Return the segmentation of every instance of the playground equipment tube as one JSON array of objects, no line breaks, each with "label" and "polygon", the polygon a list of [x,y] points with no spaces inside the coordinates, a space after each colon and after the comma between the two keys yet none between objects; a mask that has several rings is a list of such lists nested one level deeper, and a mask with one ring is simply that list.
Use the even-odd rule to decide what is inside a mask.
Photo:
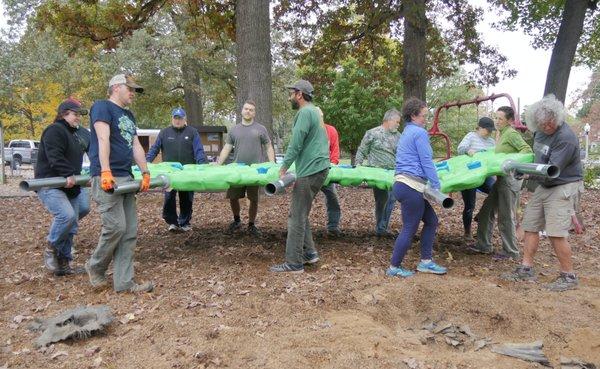
[{"label": "playground equipment tube", "polygon": [[560,170],[557,166],[553,165],[544,164],[528,163],[523,163],[508,159],[502,163],[502,170],[507,174],[513,171],[520,173],[527,174],[542,176],[550,178],[556,178],[560,175]]},{"label": "playground equipment tube", "polygon": [[[111,190],[106,191],[113,194],[123,194],[127,193],[136,192],[140,190],[141,180],[135,180],[122,183],[117,185]],[[164,190],[168,189],[170,184],[169,178],[165,174],[162,174],[150,179],[150,188],[160,188]]]},{"label": "playground equipment tube", "polygon": [[285,190],[285,188],[291,186],[295,182],[296,178],[295,173],[290,173],[288,172],[282,177],[276,181],[268,183],[265,187],[265,193],[270,196],[283,193]]},{"label": "playground equipment tube", "polygon": [[428,201],[437,203],[446,209],[452,208],[454,204],[454,200],[445,194],[439,191],[428,186],[427,185],[424,191],[424,196]]},{"label": "playground equipment tube", "polygon": [[[26,191],[35,191],[39,190],[43,188],[58,188],[66,186],[67,182],[66,177],[51,177],[49,178],[44,178],[24,180],[19,183],[20,189]],[[82,186],[87,186],[90,179],[90,175],[75,175],[75,184]]]}]

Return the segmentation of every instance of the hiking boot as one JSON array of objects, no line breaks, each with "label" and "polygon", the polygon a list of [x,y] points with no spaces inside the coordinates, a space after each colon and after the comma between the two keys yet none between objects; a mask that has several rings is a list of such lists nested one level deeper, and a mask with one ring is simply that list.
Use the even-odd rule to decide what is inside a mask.
[{"label": "hiking boot", "polygon": [[420,261],[417,267],[417,271],[424,273],[429,273],[438,275],[442,275],[447,273],[447,268],[441,266],[432,261],[426,262]]},{"label": "hiking boot", "polygon": [[230,224],[225,232],[225,234],[232,234],[239,231],[241,228],[241,222],[239,221],[234,221],[231,223]]},{"label": "hiking boot", "polygon": [[168,231],[171,232],[177,232],[181,230],[181,229],[178,225],[174,224],[170,224],[168,228]]},{"label": "hiking boot", "polygon": [[154,284],[151,282],[147,282],[140,284],[134,283],[133,286],[126,290],[120,292],[140,293],[147,292],[152,292],[154,288]]},{"label": "hiking boot", "polygon": [[260,237],[262,234],[258,228],[253,224],[252,225],[248,225],[247,232],[251,235],[256,237]]},{"label": "hiking boot", "polygon": [[58,266],[58,262],[55,249],[54,248],[49,242],[43,252],[44,264],[47,270],[51,272],[55,272],[57,270]]},{"label": "hiking boot", "polygon": [[387,276],[394,277],[401,277],[405,278],[409,277],[414,276],[415,273],[413,271],[405,269],[399,266],[397,267],[390,266],[386,271],[385,273]]},{"label": "hiking boot", "polygon": [[107,280],[104,274],[100,274],[93,271],[90,266],[89,261],[85,263],[84,268],[88,275],[90,283],[91,284],[93,288],[101,288],[107,286],[108,284]]},{"label": "hiking boot", "polygon": [[181,231],[186,232],[192,231],[192,226],[188,224],[181,226],[180,229]]},{"label": "hiking boot", "polygon": [[317,252],[313,252],[309,253],[305,253],[303,256],[303,261],[304,265],[311,265],[315,264],[319,262],[320,258]]},{"label": "hiking boot", "polygon": [[80,267],[72,268],[70,264],[70,262],[67,258],[59,257],[57,258],[58,262],[58,266],[54,273],[55,276],[64,276],[77,274],[81,274],[85,272],[85,269],[84,269]]},{"label": "hiking boot", "polygon": [[550,283],[545,286],[548,290],[556,292],[560,292],[572,289],[578,289],[578,280],[577,276],[573,273],[567,273],[561,272],[559,276],[555,281]]},{"label": "hiking boot", "polygon": [[513,272],[504,274],[500,277],[505,280],[514,282],[527,281],[533,281],[537,280],[533,267],[524,266],[519,264]]},{"label": "hiking boot", "polygon": [[479,248],[475,245],[471,245],[466,248],[467,253],[472,254],[478,254],[489,255],[493,253],[493,251],[489,251],[483,250]]},{"label": "hiking boot", "polygon": [[327,232],[327,236],[331,238],[338,238],[343,236],[342,232],[338,229],[336,228],[334,229],[328,229]]},{"label": "hiking boot", "polygon": [[292,273],[296,274],[303,273],[304,269],[303,265],[299,265],[289,264],[286,261],[282,264],[274,265],[270,267],[270,271],[272,272],[279,273]]}]

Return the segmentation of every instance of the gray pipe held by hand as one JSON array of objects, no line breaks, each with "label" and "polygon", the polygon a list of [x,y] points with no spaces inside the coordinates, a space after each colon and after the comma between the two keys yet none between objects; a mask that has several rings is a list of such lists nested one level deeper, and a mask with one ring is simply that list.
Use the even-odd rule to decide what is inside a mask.
[{"label": "gray pipe held by hand", "polygon": [[288,172],[282,177],[276,181],[269,183],[265,186],[265,194],[270,196],[283,193],[287,187],[291,186],[296,180],[296,174]]}]

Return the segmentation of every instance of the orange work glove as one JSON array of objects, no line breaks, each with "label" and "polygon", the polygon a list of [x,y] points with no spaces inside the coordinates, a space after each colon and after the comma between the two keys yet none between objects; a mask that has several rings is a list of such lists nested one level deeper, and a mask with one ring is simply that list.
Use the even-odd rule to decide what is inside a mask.
[{"label": "orange work glove", "polygon": [[142,175],[142,180],[140,186],[140,192],[144,192],[149,190],[150,186],[150,173],[148,172],[143,172]]},{"label": "orange work glove", "polygon": [[116,182],[110,170],[106,170],[108,171],[102,171],[101,174],[101,188],[105,191],[107,192],[113,189]]}]

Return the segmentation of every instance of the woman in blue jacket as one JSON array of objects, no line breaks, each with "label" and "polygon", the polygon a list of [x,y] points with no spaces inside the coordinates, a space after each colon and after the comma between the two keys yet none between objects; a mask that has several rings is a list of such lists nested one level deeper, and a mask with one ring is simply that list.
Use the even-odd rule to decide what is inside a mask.
[{"label": "woman in blue jacket", "polygon": [[432,260],[432,250],[434,238],[438,224],[438,218],[430,203],[423,197],[426,186],[439,190],[440,184],[432,157],[433,153],[427,132],[424,128],[428,111],[426,104],[417,98],[410,98],[404,105],[402,112],[406,125],[398,143],[396,157],[395,182],[393,186],[393,192],[396,198],[400,202],[403,226],[396,240],[391,260],[391,265],[385,273],[389,276],[410,277],[415,272],[400,266],[411,244],[420,222],[424,223],[420,240],[421,246],[421,260],[417,267],[417,271],[426,273],[445,274],[447,269],[438,265]]}]

